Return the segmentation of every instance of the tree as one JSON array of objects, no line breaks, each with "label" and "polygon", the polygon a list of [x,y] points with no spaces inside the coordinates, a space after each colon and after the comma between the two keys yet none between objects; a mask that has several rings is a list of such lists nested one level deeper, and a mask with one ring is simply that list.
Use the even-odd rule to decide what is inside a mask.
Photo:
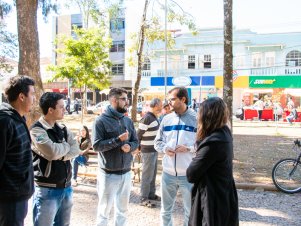
[{"label": "tree", "polygon": [[[36,100],[40,100],[39,99],[43,92],[43,88],[40,71],[40,53],[38,33],[37,22],[37,10],[39,5],[41,6],[43,14],[46,17],[51,10],[56,10],[56,4],[51,4],[51,0],[16,0],[17,18],[18,41],[19,43],[19,57],[18,74],[23,75],[29,75],[34,79],[36,83],[35,87],[36,95]],[[28,120],[28,125],[31,125],[40,115],[38,105],[36,107],[30,114],[30,118]]]},{"label": "tree", "polygon": [[233,49],[232,34],[232,0],[224,0],[224,64],[223,77],[224,75],[223,84],[223,99],[225,102],[229,110],[229,119],[231,123],[231,128],[232,126],[232,115],[233,109],[232,111],[233,93],[233,52],[232,47]]},{"label": "tree", "polygon": [[[151,18],[147,19],[147,12],[150,2],[149,0],[145,0],[144,8],[142,17],[141,22],[139,34],[137,40],[133,49],[137,50],[136,51],[137,59],[137,78],[133,90],[133,99],[131,116],[133,121],[137,121],[137,116],[136,118],[137,111],[138,93],[140,85],[142,71],[142,67],[144,60],[144,42],[152,43],[159,40],[163,41],[167,41],[169,47],[173,46],[174,42],[171,31],[167,31],[167,37],[164,36],[165,30],[161,27],[160,15],[152,14]],[[186,25],[194,34],[196,31],[196,27],[192,16],[183,10],[179,4],[172,0],[170,4],[165,6],[159,5],[164,8],[167,7],[167,18],[169,23],[178,23],[181,25]],[[133,58],[130,58],[130,65],[133,65]]]},{"label": "tree", "polygon": [[[112,41],[107,35],[105,29],[96,28],[82,29],[74,27],[75,39],[71,37],[59,37],[57,40],[62,48],[56,50],[58,53],[63,55],[61,63],[56,66],[52,65],[48,69],[54,72],[53,79],[68,79],[72,81],[72,86],[82,88],[84,88],[84,93],[83,102],[86,103],[86,89],[90,88],[94,89],[97,88],[101,89],[108,88],[110,84],[110,76],[111,63],[109,59],[109,49]],[[83,104],[84,108],[87,106]],[[82,115],[82,122],[83,120],[83,113]]]}]

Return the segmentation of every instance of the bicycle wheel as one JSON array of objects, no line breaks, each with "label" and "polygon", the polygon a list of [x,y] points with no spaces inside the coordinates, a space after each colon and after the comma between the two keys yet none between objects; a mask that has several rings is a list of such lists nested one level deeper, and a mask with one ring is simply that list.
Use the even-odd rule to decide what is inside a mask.
[{"label": "bicycle wheel", "polygon": [[275,185],[280,191],[291,194],[294,193],[301,191],[301,165],[294,159],[293,159],[287,158],[289,159],[284,159],[277,162],[273,168],[272,173],[272,178]]}]

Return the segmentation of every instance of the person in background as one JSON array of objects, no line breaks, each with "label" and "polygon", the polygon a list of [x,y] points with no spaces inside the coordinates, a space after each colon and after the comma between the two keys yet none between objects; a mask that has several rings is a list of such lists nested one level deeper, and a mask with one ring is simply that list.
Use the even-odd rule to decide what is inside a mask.
[{"label": "person in background", "polygon": [[289,96],[288,100],[287,107],[288,110],[292,110],[294,107],[294,103],[291,96],[290,98]]},{"label": "person in background", "polygon": [[77,179],[78,167],[79,165],[83,165],[83,166],[87,164],[89,156],[88,153],[92,146],[88,128],[86,127],[88,126],[82,126],[82,127],[79,132],[79,136],[77,136],[77,143],[78,141],[80,151],[79,156],[78,156],[72,160],[72,186],[77,186]]},{"label": "person in background", "polygon": [[30,132],[32,140],[33,160],[36,188],[33,199],[33,220],[34,226],[66,225],[70,224],[71,209],[73,204],[72,200],[73,192],[71,184],[71,159],[79,155],[79,150],[78,145],[71,131],[67,129],[65,125],[60,124],[56,121],[63,119],[65,110],[64,105],[63,95],[58,93],[50,92],[46,92],[41,97],[39,103],[43,116],[31,126]]},{"label": "person in background", "polygon": [[229,113],[226,105],[222,99],[218,97],[213,97],[203,102],[200,106],[198,115],[197,146],[196,156],[195,156],[187,169],[187,178],[189,182],[194,184],[192,191],[192,206],[189,221],[190,226],[208,225],[221,226],[234,226],[239,225],[238,197],[233,176],[233,140],[231,131],[229,127]]},{"label": "person in background", "polygon": [[257,111],[258,109],[258,119],[261,120],[262,112],[264,108],[264,104],[262,96],[260,99],[255,102],[254,107]]},{"label": "person in background", "polygon": [[76,113],[77,114],[78,114],[79,108],[79,102],[78,98],[75,98],[74,103],[74,110]]},{"label": "person in background", "polygon": [[141,149],[143,166],[142,168],[141,191],[141,195],[140,204],[143,206],[152,208],[156,205],[150,200],[161,201],[161,199],[156,193],[156,184],[155,186],[157,172],[158,152],[154,148],[154,139],[156,136],[160,124],[157,117],[161,112],[162,108],[162,102],[159,98],[155,98],[151,100],[149,110],[143,117],[139,122],[137,134]]},{"label": "person in background", "polygon": [[71,115],[70,108],[71,103],[69,95],[67,95],[67,98],[66,102],[67,100],[66,105],[66,109],[69,115],[70,113]]},{"label": "person in background", "polygon": [[155,144],[154,146],[157,151],[164,154],[163,160],[162,162],[163,170],[161,182],[161,226],[168,226],[172,225],[172,213],[178,190],[180,191],[183,200],[184,214],[184,226],[187,226],[191,207],[191,191],[192,185],[187,181],[186,170],[190,163],[194,152],[194,147],[196,132],[197,131],[196,126],[197,122],[196,117],[196,112],[187,106],[188,104],[188,90],[184,87],[175,87],[168,92],[169,104],[173,112],[165,116],[162,121],[155,139]]},{"label": "person in background", "polygon": [[195,111],[197,111],[197,103],[195,98],[192,99],[191,108]]},{"label": "person in background", "polygon": [[286,117],[287,121],[291,124],[289,125],[292,125],[292,121],[297,119],[298,118],[298,114],[296,108],[292,108],[289,115]]},{"label": "person in background", "polygon": [[160,116],[158,120],[159,120],[160,123],[164,117],[168,114],[172,112],[171,111],[168,101],[165,101],[162,106],[162,114]]},{"label": "person in background", "polygon": [[25,115],[32,110],[35,100],[35,88],[34,90],[35,81],[28,76],[20,76],[19,75],[10,78],[4,86],[4,93],[8,103],[2,103],[0,107],[0,128],[1,132],[0,141],[1,146],[0,149],[0,226],[23,226],[28,209],[28,202],[34,191],[34,176],[32,162],[31,138],[26,123]]},{"label": "person in background", "polygon": [[114,225],[122,226],[126,225],[129,200],[131,188],[131,165],[133,158],[132,153],[138,148],[139,144],[133,122],[130,118],[123,114],[127,112],[128,102],[127,91],[122,88],[112,88],[109,93],[109,99],[110,103],[105,112],[96,118],[93,127],[92,140],[93,148],[98,154],[98,164],[99,168],[97,180],[98,205],[97,216],[97,226],[105,226],[108,224],[111,209],[114,204]]}]

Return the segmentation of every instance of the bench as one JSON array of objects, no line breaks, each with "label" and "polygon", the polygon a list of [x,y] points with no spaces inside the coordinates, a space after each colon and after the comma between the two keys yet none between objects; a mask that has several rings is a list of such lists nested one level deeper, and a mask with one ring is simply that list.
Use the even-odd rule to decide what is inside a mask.
[{"label": "bench", "polygon": [[[87,177],[91,177],[96,178],[97,176],[97,166],[98,168],[97,157],[98,153],[92,149],[88,152],[89,158],[87,165],[84,166],[84,171],[80,172],[79,170],[78,174],[80,176]],[[133,173],[132,179],[132,183],[133,185],[137,182],[139,183],[141,180],[141,171],[142,167],[141,154],[139,151],[136,151],[132,153],[133,155],[133,159],[132,163],[131,170]]]}]

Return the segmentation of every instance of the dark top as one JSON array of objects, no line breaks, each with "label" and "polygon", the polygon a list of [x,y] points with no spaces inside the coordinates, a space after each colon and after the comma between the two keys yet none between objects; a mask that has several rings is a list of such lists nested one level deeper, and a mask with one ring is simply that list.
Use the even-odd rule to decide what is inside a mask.
[{"label": "dark top", "polygon": [[[138,148],[138,141],[135,129],[132,120],[123,114],[118,112],[110,106],[108,106],[105,113],[97,117],[94,123],[93,128],[92,137],[93,149],[98,152],[98,165],[104,172],[112,174],[123,174],[131,170],[131,163],[133,158],[131,152]],[[126,131],[126,129],[129,133],[129,139],[123,142],[117,137],[120,135]],[[126,153],[121,150],[121,146],[125,144],[130,144],[130,152]]]},{"label": "dark top", "polygon": [[4,102],[0,107],[0,132],[1,130],[0,142],[0,202],[5,201],[19,201],[29,199],[32,195],[34,191],[34,183],[33,176],[31,140],[27,126],[25,122],[25,118],[20,116],[18,112],[10,105]]},{"label": "dark top", "polygon": [[156,116],[152,113],[148,111],[140,121],[137,133],[138,139],[140,143],[141,151],[142,153],[146,153],[157,152],[154,148],[154,140],[155,138],[160,125],[158,120]]},{"label": "dark top", "polygon": [[197,150],[196,154],[187,170],[187,178],[190,183],[194,183],[192,191],[192,205],[189,222],[189,225],[200,226],[200,225],[217,226],[234,226],[239,224],[238,213],[238,198],[233,176],[233,166],[232,162],[233,156],[233,141],[230,129],[226,126],[214,131],[214,132],[203,140],[197,142]]},{"label": "dark top", "polygon": [[[34,169],[35,181],[37,185],[42,187],[59,188],[65,188],[71,186],[71,164],[70,160],[65,161],[62,159],[49,161],[40,155],[33,151],[33,161]],[[55,143],[62,143],[64,139],[67,141],[68,136],[66,127],[60,128],[56,123],[53,128],[49,129],[44,128],[40,121],[36,121],[31,128],[39,127],[45,129],[49,138]]]}]

